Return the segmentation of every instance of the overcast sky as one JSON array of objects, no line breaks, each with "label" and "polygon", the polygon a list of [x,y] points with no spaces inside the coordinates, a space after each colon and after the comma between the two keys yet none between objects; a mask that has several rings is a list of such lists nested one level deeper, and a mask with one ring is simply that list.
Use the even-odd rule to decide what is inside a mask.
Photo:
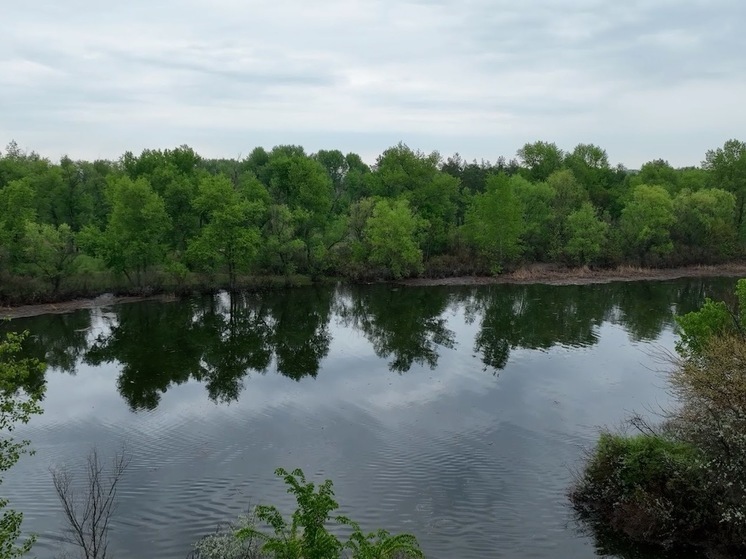
[{"label": "overcast sky", "polygon": [[244,156],[256,145],[301,144],[310,152],[332,148],[358,152],[370,163],[383,149],[400,141],[425,151],[437,150],[446,156],[458,151],[467,159],[512,156],[525,141],[548,140],[567,150],[584,141],[606,148],[612,162],[634,167],[658,157],[677,165],[700,164],[706,150],[722,145],[728,138],[746,139],[746,3],[742,0],[373,0],[124,0],[0,0],[0,145],[12,140],[55,159],[65,153],[75,158],[116,158],[123,152],[188,144],[205,156]]}]

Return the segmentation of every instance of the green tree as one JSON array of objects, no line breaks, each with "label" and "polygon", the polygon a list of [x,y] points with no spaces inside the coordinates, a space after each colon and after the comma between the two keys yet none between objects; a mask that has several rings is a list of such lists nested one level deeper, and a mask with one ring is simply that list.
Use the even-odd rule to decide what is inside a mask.
[{"label": "green tree", "polygon": [[41,221],[55,225],[68,224],[74,233],[93,220],[96,214],[95,204],[101,202],[103,193],[101,182],[97,181],[97,169],[89,163],[76,162],[63,155],[58,166],[52,165],[33,178],[33,185],[36,192],[37,213]]},{"label": "green tree", "polygon": [[260,258],[265,268],[271,271],[289,275],[296,271],[297,262],[305,247],[303,241],[299,239],[296,232],[297,224],[295,216],[287,205],[272,204],[268,211],[268,216],[262,229],[263,235],[260,251]]},{"label": "green tree", "polygon": [[681,253],[696,261],[715,261],[734,256],[737,244],[737,233],[734,222],[735,198],[731,193],[718,189],[706,189],[696,191],[682,190],[673,200],[676,223],[672,235],[681,249]]},{"label": "green tree", "polygon": [[413,214],[407,201],[403,199],[390,200],[384,199],[378,199],[366,224],[365,233],[366,239],[369,246],[369,259],[372,264],[386,269],[395,278],[400,278],[405,275],[420,273],[422,269],[422,252],[418,245],[417,238],[423,224],[421,220]]},{"label": "green tree", "polygon": [[[261,171],[268,177],[270,194],[276,205],[285,206],[290,212],[294,237],[302,244],[302,250],[293,251],[294,261],[291,265],[313,273],[317,273],[322,266],[321,260],[329,247],[324,244],[325,234],[333,204],[333,187],[332,180],[324,166],[318,161],[307,156],[299,146],[277,146],[269,153],[266,169]],[[287,227],[282,228],[287,231]]]},{"label": "green tree", "polygon": [[604,178],[603,172],[610,168],[607,151],[593,144],[585,144],[581,143],[576,146],[571,153],[567,154],[565,160],[566,165],[584,186],[588,187],[602,182]]},{"label": "green tree", "polygon": [[567,219],[568,242],[565,248],[566,255],[575,263],[585,265],[590,264],[598,259],[602,253],[606,242],[609,225],[597,217],[595,209],[590,202],[585,202],[579,209],[571,213]]},{"label": "green tree", "polygon": [[428,154],[413,150],[403,143],[386,149],[377,159],[374,172],[370,177],[370,188],[373,195],[388,198],[396,198],[408,192],[415,191],[426,186],[434,178],[438,171],[439,154],[435,152]]},{"label": "green tree", "polygon": [[706,187],[709,177],[709,172],[704,169],[696,167],[688,167],[677,170],[678,176],[678,185],[680,190],[686,189],[692,191],[697,191]]},{"label": "green tree", "polygon": [[680,339],[677,343],[677,351],[686,357],[701,355],[707,345],[713,338],[739,334],[743,337],[746,330],[746,279],[739,279],[736,285],[735,293],[737,302],[737,308],[730,308],[724,301],[715,301],[706,297],[704,304],[698,310],[682,315],[676,316],[676,322],[679,328]]},{"label": "green tree", "polygon": [[710,185],[727,191],[733,194],[736,199],[735,224],[741,234],[744,220],[744,209],[746,205],[746,143],[732,139],[725,142],[724,147],[708,151],[702,165],[704,169],[710,172]]},{"label": "green tree", "polygon": [[21,179],[10,183],[0,191],[0,261],[6,269],[14,269],[23,262],[24,252],[23,240],[27,222],[35,219],[36,213],[33,207],[34,191],[27,179]]},{"label": "green tree", "polygon": [[672,198],[663,186],[638,185],[632,192],[631,198],[623,209],[619,224],[619,228],[624,249],[630,257],[638,259],[643,262],[655,261],[669,254],[673,249],[670,232],[675,220]]},{"label": "green tree", "polygon": [[580,184],[570,169],[562,169],[551,174],[546,183],[549,188],[553,191],[552,204],[553,217],[551,237],[551,253],[554,258],[560,257],[568,241],[568,227],[567,220],[569,215],[580,208],[589,198],[587,190]]},{"label": "green tree", "polygon": [[467,239],[482,255],[486,257],[496,271],[500,270],[503,265],[513,262],[521,255],[522,249],[520,240],[525,227],[521,203],[506,175],[502,174],[488,178],[486,192],[474,196],[472,205],[467,214],[463,228]]},{"label": "green tree", "polygon": [[33,274],[38,276],[52,285],[54,292],[57,292],[63,279],[70,276],[74,271],[77,254],[71,227],[65,223],[56,227],[49,224],[40,224],[28,221],[26,225],[24,240],[25,256]]},{"label": "green tree", "polygon": [[603,149],[593,144],[581,144],[577,145],[571,153],[567,154],[564,165],[571,171],[578,181],[589,194],[591,202],[597,207],[607,207],[613,203],[614,195],[611,189],[614,183],[615,175],[609,164],[607,152]]},{"label": "green tree", "polygon": [[542,141],[537,141],[533,143],[527,143],[517,151],[517,155],[528,174],[528,178],[533,181],[544,181],[548,179],[551,174],[559,170],[563,167],[564,155],[563,151],[556,146],[556,144]]},{"label": "green tree", "polygon": [[415,151],[401,143],[388,149],[378,158],[375,172],[371,176],[371,191],[376,195],[387,198],[402,197],[408,199],[414,212],[425,221],[422,247],[427,257],[443,251],[447,245],[449,234],[455,224],[459,199],[459,180],[439,170],[440,155],[436,152],[427,155],[419,151]]},{"label": "green tree", "polygon": [[639,172],[631,178],[630,182],[632,186],[638,186],[644,184],[661,186],[671,193],[676,192],[678,188],[679,176],[675,169],[666,160],[658,159],[643,164]]},{"label": "green tree", "polygon": [[554,199],[557,194],[556,190],[544,182],[532,183],[518,175],[514,175],[510,180],[511,185],[521,203],[525,227],[521,239],[526,251],[526,257],[538,261],[544,260],[548,257],[553,246],[554,222]]},{"label": "green tree", "polygon": [[256,217],[264,211],[264,205],[260,202],[253,203],[243,198],[236,190],[230,180],[223,176],[218,176],[201,179],[198,194],[194,202],[194,207],[200,214],[205,223],[200,232],[189,244],[187,254],[189,259],[202,269],[214,270],[222,266],[227,269],[230,290],[236,289],[237,272],[246,270],[256,257],[260,238],[259,230],[254,224]]},{"label": "green tree", "polygon": [[122,164],[128,176],[133,180],[141,178],[147,179],[153,189],[164,201],[164,206],[173,226],[168,239],[169,243],[174,249],[182,251],[186,248],[187,240],[196,233],[198,222],[192,203],[197,194],[197,184],[203,160],[190,146],[183,145],[171,150],[144,150],[138,158],[127,152],[123,157]]},{"label": "green tree", "polygon": [[340,211],[350,204],[349,194],[346,190],[346,184],[345,179],[350,169],[348,160],[342,152],[338,150],[320,150],[312,157],[323,166],[328,176],[332,183],[333,191],[333,196],[332,211],[335,213]]},{"label": "green tree", "polygon": [[369,195],[368,188],[368,178],[371,173],[370,167],[364,163],[360,156],[355,153],[348,153],[345,157],[347,163],[348,169],[343,181],[343,188],[348,197],[350,203]]},{"label": "green tree", "polygon": [[106,228],[102,233],[90,227],[81,232],[79,238],[83,246],[95,254],[103,258],[109,268],[118,273],[124,274],[130,282],[139,286],[142,285],[143,274],[153,265],[162,262],[166,251],[165,241],[171,225],[162,197],[153,191],[146,179],[141,178],[134,181],[126,177],[112,179],[107,192],[112,208]]},{"label": "green tree", "polygon": [[[22,343],[28,333],[19,334],[9,333],[0,343],[0,429],[5,433],[12,433],[18,425],[28,423],[32,416],[42,412],[40,405],[45,389],[44,373],[46,366],[37,360],[19,357]],[[0,509],[2,513],[0,520],[0,558],[10,559],[24,556],[29,552],[35,540],[33,536],[20,543],[18,541],[21,536],[22,513],[7,508],[9,503],[7,499],[0,499]],[[18,462],[21,456],[28,452],[29,441],[19,441],[10,435],[0,439],[0,472],[5,472]]]}]

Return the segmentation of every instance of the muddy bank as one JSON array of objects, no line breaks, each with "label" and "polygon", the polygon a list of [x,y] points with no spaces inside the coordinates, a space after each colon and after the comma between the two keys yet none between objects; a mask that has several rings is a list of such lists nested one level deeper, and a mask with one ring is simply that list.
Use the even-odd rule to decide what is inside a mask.
[{"label": "muddy bank", "polygon": [[177,299],[174,295],[166,294],[146,296],[116,296],[109,294],[105,294],[94,298],[73,300],[65,302],[30,305],[25,305],[14,307],[0,307],[0,320],[37,316],[47,314],[62,314],[84,309],[100,308],[118,304],[144,301],[148,300],[169,301],[173,301]]},{"label": "muddy bank", "polygon": [[662,269],[623,266],[613,269],[565,268],[554,265],[536,265],[523,268],[498,276],[477,276],[434,278],[415,278],[403,280],[396,283],[408,286],[461,286],[503,284],[508,283],[519,284],[577,285],[626,281],[663,280],[670,280],[689,277],[715,277],[719,276],[746,277],[746,263],[732,263],[723,265],[705,266],[696,266]]}]

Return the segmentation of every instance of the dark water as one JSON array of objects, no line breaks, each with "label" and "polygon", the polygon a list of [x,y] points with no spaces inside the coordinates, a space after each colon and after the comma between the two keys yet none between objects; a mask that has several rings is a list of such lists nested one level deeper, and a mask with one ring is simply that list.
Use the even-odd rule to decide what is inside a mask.
[{"label": "dark water", "polygon": [[272,472],[276,467],[301,468],[314,480],[332,478],[344,513],[371,529],[380,527],[417,534],[428,558],[590,558],[598,556],[640,557],[638,550],[619,551],[611,542],[578,529],[565,499],[572,471],[602,425],[615,426],[632,411],[646,412],[669,402],[652,351],[674,347],[673,312],[693,310],[706,295],[721,297],[731,290],[735,280],[685,280],[582,286],[499,286],[472,288],[316,288],[230,298],[226,295],[175,303],[146,302],[14,321],[3,328],[27,329],[34,335],[27,349],[50,364],[45,413],[18,433],[32,440],[37,455],[23,458],[2,485],[3,494],[26,514],[25,528],[41,534],[34,552],[42,559],[58,553],[62,519],[47,468],[63,462],[77,468],[94,443],[104,455],[127,443],[133,462],[123,484],[111,540],[117,558],[183,558],[197,538],[259,502],[290,506],[290,498]]}]

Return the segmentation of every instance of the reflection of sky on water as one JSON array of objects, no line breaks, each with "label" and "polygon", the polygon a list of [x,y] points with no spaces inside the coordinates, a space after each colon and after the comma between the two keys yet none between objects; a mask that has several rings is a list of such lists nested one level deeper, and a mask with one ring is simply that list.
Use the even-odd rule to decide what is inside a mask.
[{"label": "reflection of sky on water", "polygon": [[[328,326],[331,341],[317,376],[294,381],[277,373],[274,359],[265,373],[252,371],[245,377],[238,401],[217,405],[207,398],[204,382],[194,380],[169,386],[154,410],[134,412],[116,389],[120,363],[79,364],[75,375],[50,371],[44,413],[19,433],[32,439],[37,455],[25,458],[3,486],[5,492],[27,515],[26,528],[42,534],[36,552],[41,559],[52,555],[60,518],[46,468],[60,462],[77,463],[92,443],[109,452],[125,440],[133,454],[133,466],[122,487],[119,512],[112,537],[118,556],[184,557],[194,539],[253,503],[272,502],[289,506],[289,498],[271,473],[278,466],[303,468],[310,477],[332,477],[343,510],[367,526],[411,531],[420,537],[428,557],[594,557],[592,544],[573,530],[565,499],[571,469],[603,425],[616,426],[627,414],[666,404],[668,400],[650,352],[659,347],[672,349],[675,338],[667,316],[655,340],[642,342],[611,313],[591,329],[595,343],[576,347],[569,343],[539,350],[511,346],[506,367],[496,372],[483,364],[474,339],[484,330],[479,309],[470,318],[465,305],[445,299],[442,317],[454,340],[448,347],[437,346],[437,368],[416,363],[402,375],[390,370],[391,355],[378,357],[368,335],[332,313]],[[105,334],[107,327],[93,316],[90,332]],[[584,305],[582,288],[568,304]],[[415,334],[405,339],[427,339]]]}]

